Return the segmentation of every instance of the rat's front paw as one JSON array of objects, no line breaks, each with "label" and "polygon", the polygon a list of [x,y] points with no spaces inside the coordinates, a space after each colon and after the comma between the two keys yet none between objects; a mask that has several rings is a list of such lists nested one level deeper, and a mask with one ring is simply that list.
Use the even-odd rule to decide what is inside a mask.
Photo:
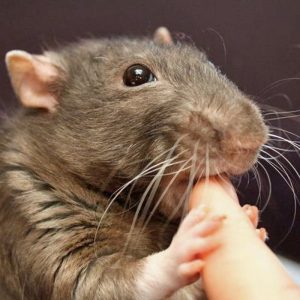
[{"label": "rat's front paw", "polygon": [[164,299],[170,296],[181,288],[194,282],[199,278],[203,263],[201,256],[206,254],[213,250],[219,245],[219,241],[212,234],[219,228],[225,216],[208,216],[205,210],[200,207],[189,212],[181,224],[170,245],[166,250],[156,253],[144,259],[143,266],[141,270],[141,276],[138,277],[136,291],[137,299],[158,300]]},{"label": "rat's front paw", "polygon": [[193,210],[186,216],[173,239],[169,248],[165,250],[165,254],[168,261],[172,262],[174,280],[177,281],[178,287],[181,287],[192,283],[198,279],[200,275],[200,272],[203,266],[203,262],[201,256],[215,249],[218,245],[218,240],[212,235],[220,226],[225,216],[207,216],[205,210],[202,208],[198,208]]},{"label": "rat's front paw", "polygon": [[203,263],[201,256],[207,254],[215,249],[219,244],[219,240],[212,234],[219,228],[225,216],[209,216],[204,208],[200,207],[190,211],[181,224],[170,245],[166,250],[156,253],[145,258],[142,263],[141,274],[137,279],[136,294],[136,299],[158,300],[165,299],[185,286],[194,282],[199,278]]}]

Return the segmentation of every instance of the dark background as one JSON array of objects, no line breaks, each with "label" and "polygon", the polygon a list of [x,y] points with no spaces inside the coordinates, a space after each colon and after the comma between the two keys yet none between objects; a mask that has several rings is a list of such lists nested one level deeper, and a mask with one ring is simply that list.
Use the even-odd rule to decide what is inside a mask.
[{"label": "dark background", "polygon": [[[300,1],[252,0],[213,0],[133,1],[128,0],[92,1],[85,0],[41,1],[0,1],[0,112],[9,113],[17,104],[9,83],[4,64],[4,57],[6,52],[13,49],[21,49],[38,54],[44,46],[69,41],[73,41],[79,37],[127,35],[150,35],[159,25],[167,26],[176,38],[186,40],[205,50],[212,62],[216,65],[245,92],[255,97],[264,109],[282,111],[300,109]],[[272,196],[267,205],[267,195],[270,189],[267,178],[262,167],[259,167],[262,183],[262,197],[258,204],[262,207],[266,206],[261,215],[262,225],[267,227],[270,237],[269,243],[272,248],[299,261],[300,257],[300,223],[299,204],[294,200],[291,184],[300,196],[300,180],[292,169],[291,164],[300,172],[300,159],[297,153],[279,151],[285,154],[290,164],[274,152],[269,152],[277,157],[285,166],[292,182],[287,181],[287,175],[283,173],[283,178],[269,164],[263,163],[271,179],[272,187]],[[246,199],[255,203],[258,198],[258,185],[252,174],[244,177],[239,187],[241,199]],[[274,120],[270,124],[300,135],[300,124],[298,118],[290,117],[279,121]],[[272,129],[272,133],[285,137],[283,132]],[[290,134],[290,139],[299,142],[299,137]],[[284,115],[266,115],[266,119]],[[277,144],[279,148],[286,147],[288,143]]]}]

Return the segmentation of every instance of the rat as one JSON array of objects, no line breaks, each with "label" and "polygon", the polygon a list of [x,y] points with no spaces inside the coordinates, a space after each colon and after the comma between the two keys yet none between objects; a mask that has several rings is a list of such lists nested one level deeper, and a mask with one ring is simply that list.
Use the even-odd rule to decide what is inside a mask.
[{"label": "rat", "polygon": [[38,55],[19,50],[12,50],[6,54],[6,63],[13,88],[22,105],[15,115],[2,122],[0,129],[0,265],[1,299],[140,299],[144,300],[173,299],[205,299],[199,280],[199,271],[204,263],[199,255],[213,250],[217,243],[212,236],[222,223],[221,218],[206,216],[205,207],[188,211],[187,202],[189,194],[196,181],[205,176],[239,175],[247,171],[256,162],[260,149],[267,139],[268,131],[258,106],[211,63],[205,54],[194,46],[180,41],[174,42],[169,31],[162,27],[155,32],[154,37],[131,38],[123,37],[82,40],[46,51]]}]

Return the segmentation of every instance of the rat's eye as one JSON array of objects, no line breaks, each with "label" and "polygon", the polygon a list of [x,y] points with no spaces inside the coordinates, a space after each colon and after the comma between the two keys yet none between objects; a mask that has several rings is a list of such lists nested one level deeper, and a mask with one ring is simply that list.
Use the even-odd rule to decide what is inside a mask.
[{"label": "rat's eye", "polygon": [[149,68],[143,65],[137,64],[130,66],[125,72],[123,78],[125,85],[132,87],[132,86],[136,86],[144,84],[148,82],[154,81],[158,80],[157,79],[153,73],[151,72]]}]

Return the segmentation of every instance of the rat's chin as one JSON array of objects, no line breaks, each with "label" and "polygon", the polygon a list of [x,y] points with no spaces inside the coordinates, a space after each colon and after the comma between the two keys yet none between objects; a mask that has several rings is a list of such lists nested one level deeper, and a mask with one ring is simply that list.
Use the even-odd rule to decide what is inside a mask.
[{"label": "rat's chin", "polygon": [[159,198],[161,198],[161,202],[159,206],[160,212],[168,218],[172,220],[180,218],[187,213],[188,209],[188,200],[191,192],[193,188],[197,181],[201,179],[200,177],[195,178],[195,180],[190,180],[189,177],[185,178],[183,177],[177,180],[167,182],[167,181],[163,182],[160,188],[160,194]]}]

